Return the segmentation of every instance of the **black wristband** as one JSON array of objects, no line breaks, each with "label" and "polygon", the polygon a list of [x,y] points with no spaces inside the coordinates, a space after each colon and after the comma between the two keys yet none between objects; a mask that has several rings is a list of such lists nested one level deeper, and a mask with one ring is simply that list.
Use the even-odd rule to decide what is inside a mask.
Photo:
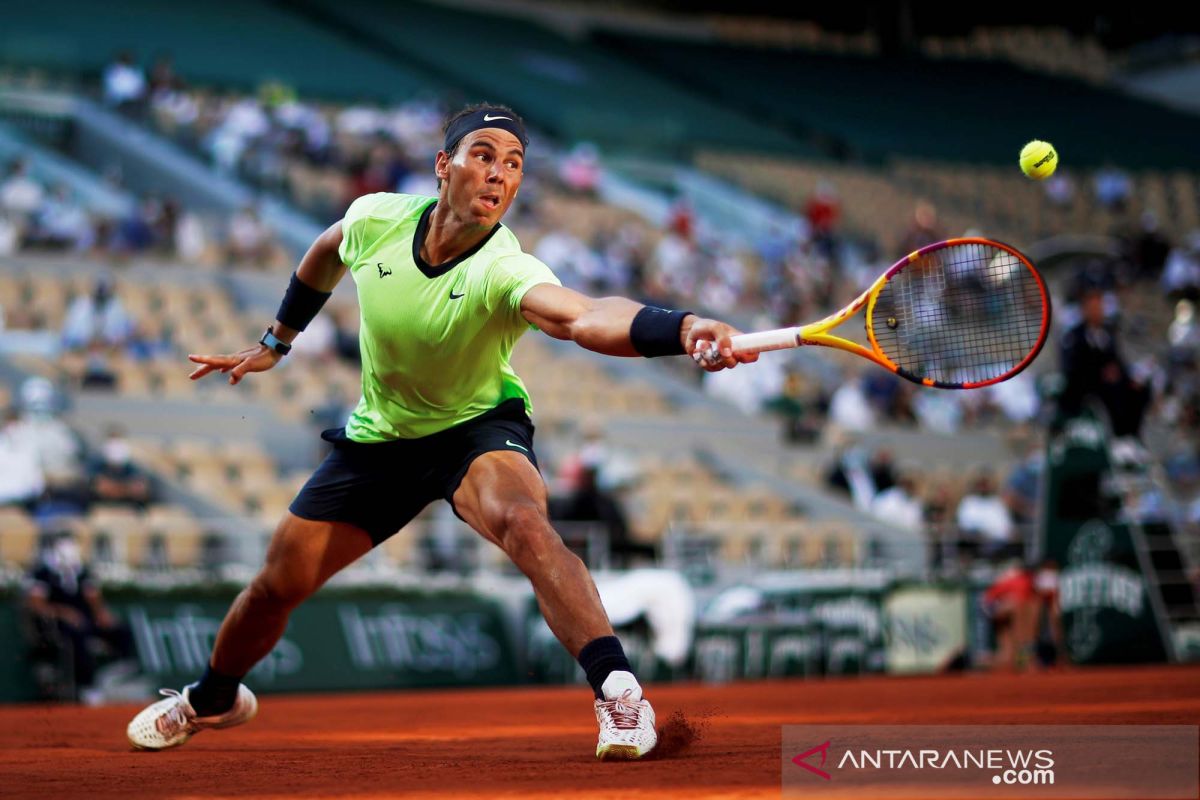
[{"label": "black wristband", "polygon": [[308,324],[314,319],[333,292],[321,292],[303,283],[294,272],[275,318],[284,325],[298,331],[304,331]]},{"label": "black wristband", "polygon": [[663,356],[684,354],[685,350],[680,337],[680,332],[684,318],[695,312],[664,309],[646,305],[637,314],[631,324],[630,331],[630,339],[633,347],[641,355],[648,358]]}]

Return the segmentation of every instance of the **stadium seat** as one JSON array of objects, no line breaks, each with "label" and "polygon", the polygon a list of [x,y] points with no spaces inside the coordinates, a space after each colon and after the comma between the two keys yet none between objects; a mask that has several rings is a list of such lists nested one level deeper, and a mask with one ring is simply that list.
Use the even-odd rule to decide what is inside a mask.
[{"label": "stadium seat", "polygon": [[37,555],[39,534],[38,528],[32,517],[22,509],[14,507],[0,507],[0,564],[5,564],[15,568],[24,568],[29,566]]}]

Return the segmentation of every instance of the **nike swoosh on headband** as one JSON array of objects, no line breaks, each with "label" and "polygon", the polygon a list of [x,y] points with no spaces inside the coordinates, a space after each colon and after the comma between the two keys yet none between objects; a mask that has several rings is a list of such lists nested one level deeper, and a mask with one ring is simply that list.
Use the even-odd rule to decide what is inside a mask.
[{"label": "nike swoosh on headband", "polygon": [[512,121],[512,119],[506,116],[489,116],[486,112],[482,120],[486,121],[503,120],[507,120]]}]

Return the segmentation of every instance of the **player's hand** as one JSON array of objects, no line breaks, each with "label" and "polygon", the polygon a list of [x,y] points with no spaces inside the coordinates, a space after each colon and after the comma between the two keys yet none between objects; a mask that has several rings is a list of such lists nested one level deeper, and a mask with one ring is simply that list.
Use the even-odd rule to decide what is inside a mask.
[{"label": "player's hand", "polygon": [[261,344],[257,344],[252,347],[231,355],[203,355],[191,354],[187,357],[194,363],[201,365],[189,375],[190,379],[197,380],[215,371],[229,375],[229,383],[236,386],[246,374],[253,372],[263,372],[275,366],[283,357],[275,351]]},{"label": "player's hand", "polygon": [[731,337],[742,332],[721,321],[692,316],[685,319],[681,334],[684,338],[685,351],[703,368],[707,371],[713,372],[735,367],[738,363],[752,363],[758,360],[758,353],[734,354],[730,341]]}]

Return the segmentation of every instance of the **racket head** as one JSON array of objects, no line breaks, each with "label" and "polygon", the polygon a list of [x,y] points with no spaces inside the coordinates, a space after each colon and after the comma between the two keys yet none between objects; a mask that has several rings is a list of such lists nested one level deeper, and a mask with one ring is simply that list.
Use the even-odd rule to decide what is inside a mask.
[{"label": "racket head", "polygon": [[1012,378],[1031,364],[1044,346],[1051,322],[1051,303],[1045,282],[1030,260],[1010,245],[984,238],[974,237],[947,240],[923,247],[893,265],[869,291],[865,329],[872,349],[884,365],[901,376],[922,385],[948,389],[968,389],[984,387]]}]

